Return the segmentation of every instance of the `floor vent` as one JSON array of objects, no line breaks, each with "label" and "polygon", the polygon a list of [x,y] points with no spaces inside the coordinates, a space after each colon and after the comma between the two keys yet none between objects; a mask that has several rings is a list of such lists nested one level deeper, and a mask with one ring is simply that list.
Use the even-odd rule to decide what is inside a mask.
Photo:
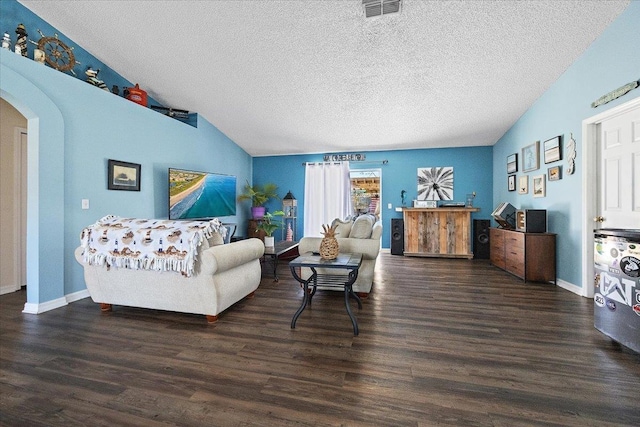
[{"label": "floor vent", "polygon": [[367,18],[376,17],[389,14],[396,13],[400,12],[400,6],[401,0],[363,0],[363,6],[366,19]]}]

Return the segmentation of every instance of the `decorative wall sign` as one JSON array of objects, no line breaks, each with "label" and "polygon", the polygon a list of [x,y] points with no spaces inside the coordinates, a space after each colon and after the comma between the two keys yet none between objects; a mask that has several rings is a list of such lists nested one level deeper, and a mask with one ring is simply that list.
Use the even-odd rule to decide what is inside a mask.
[{"label": "decorative wall sign", "polygon": [[560,180],[561,178],[561,173],[562,169],[561,166],[554,166],[556,167],[549,168],[548,171],[548,179],[549,181],[553,181]]},{"label": "decorative wall sign", "polygon": [[533,177],[532,179],[533,187],[533,197],[545,197],[546,195],[545,176],[543,173],[542,175],[538,175]]},{"label": "decorative wall sign", "polygon": [[640,86],[640,80],[636,81],[633,81],[606,94],[597,99],[596,101],[592,102],[591,107],[594,108],[607,103],[616,99],[624,95],[630,91]]},{"label": "decorative wall sign", "polygon": [[418,168],[417,173],[417,200],[453,200],[453,167],[431,167],[427,168]]},{"label": "decorative wall sign", "polygon": [[328,155],[324,155],[324,161],[362,161],[366,160],[366,155],[364,154],[331,154],[333,155],[326,154]]},{"label": "decorative wall sign", "polygon": [[527,194],[528,192],[528,177],[529,176],[525,175],[519,178],[518,189],[518,193],[521,194]]},{"label": "decorative wall sign", "polygon": [[576,142],[574,138],[572,133],[570,133],[570,139],[567,143],[566,148],[567,157],[567,161],[569,165],[567,169],[567,174],[572,175],[575,170],[576,148]]},{"label": "decorative wall sign", "polygon": [[545,164],[561,160],[561,145],[560,141],[561,139],[560,135],[550,139],[544,142],[543,146],[544,148],[544,160]]},{"label": "decorative wall sign", "polygon": [[536,141],[536,142],[523,148],[522,152],[523,172],[527,172],[532,171],[539,169],[539,147],[540,141]]},{"label": "decorative wall sign", "polygon": [[508,191],[515,191],[516,189],[516,176],[515,174],[513,175],[509,175],[508,178]]},{"label": "decorative wall sign", "polygon": [[140,179],[141,165],[133,163],[125,162],[109,159],[108,162],[108,190],[115,190],[140,191]]},{"label": "decorative wall sign", "polygon": [[518,168],[517,157],[517,153],[515,153],[508,156],[507,157],[507,173],[509,174],[517,172]]}]

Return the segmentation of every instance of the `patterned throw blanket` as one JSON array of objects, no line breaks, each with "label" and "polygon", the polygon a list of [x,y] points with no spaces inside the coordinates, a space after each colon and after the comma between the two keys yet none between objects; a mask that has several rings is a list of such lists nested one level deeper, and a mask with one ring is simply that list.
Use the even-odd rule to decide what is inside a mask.
[{"label": "patterned throw blanket", "polygon": [[217,218],[210,221],[180,221],[128,218],[122,218],[110,215],[83,229],[81,236],[81,243],[84,261],[90,264],[112,266],[120,268],[143,269],[180,272],[187,277],[192,276],[198,249],[204,239],[209,238],[215,232],[219,232],[224,240],[226,229]]}]

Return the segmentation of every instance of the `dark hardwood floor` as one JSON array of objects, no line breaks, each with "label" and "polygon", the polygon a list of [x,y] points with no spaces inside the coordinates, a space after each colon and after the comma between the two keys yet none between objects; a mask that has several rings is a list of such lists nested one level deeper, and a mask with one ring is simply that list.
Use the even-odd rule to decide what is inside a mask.
[{"label": "dark hardwood floor", "polygon": [[549,284],[525,283],[483,261],[409,258],[380,254],[373,292],[360,309],[352,302],[361,333],[355,338],[339,292],[317,292],[311,309],[304,310],[293,331],[289,321],[301,302],[302,290],[292,279],[285,262],[280,265],[278,284],[265,274],[255,297],[240,302],[223,313],[217,323],[209,326],[203,316],[115,306],[113,312],[105,313],[88,298],[36,316],[21,313],[26,296],[21,292],[0,296],[0,424],[4,426],[294,426],[640,426],[640,355],[616,344],[593,328],[592,301]]}]

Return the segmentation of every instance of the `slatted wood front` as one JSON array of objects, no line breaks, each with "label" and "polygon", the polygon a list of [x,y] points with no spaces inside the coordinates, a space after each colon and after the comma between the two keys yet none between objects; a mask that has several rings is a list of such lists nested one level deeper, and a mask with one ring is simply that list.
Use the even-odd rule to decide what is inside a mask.
[{"label": "slatted wood front", "polygon": [[472,258],[473,254],[471,250],[471,213],[480,210],[476,208],[410,208],[403,210],[405,233],[405,240],[404,255],[409,256],[441,257],[458,258]]}]

